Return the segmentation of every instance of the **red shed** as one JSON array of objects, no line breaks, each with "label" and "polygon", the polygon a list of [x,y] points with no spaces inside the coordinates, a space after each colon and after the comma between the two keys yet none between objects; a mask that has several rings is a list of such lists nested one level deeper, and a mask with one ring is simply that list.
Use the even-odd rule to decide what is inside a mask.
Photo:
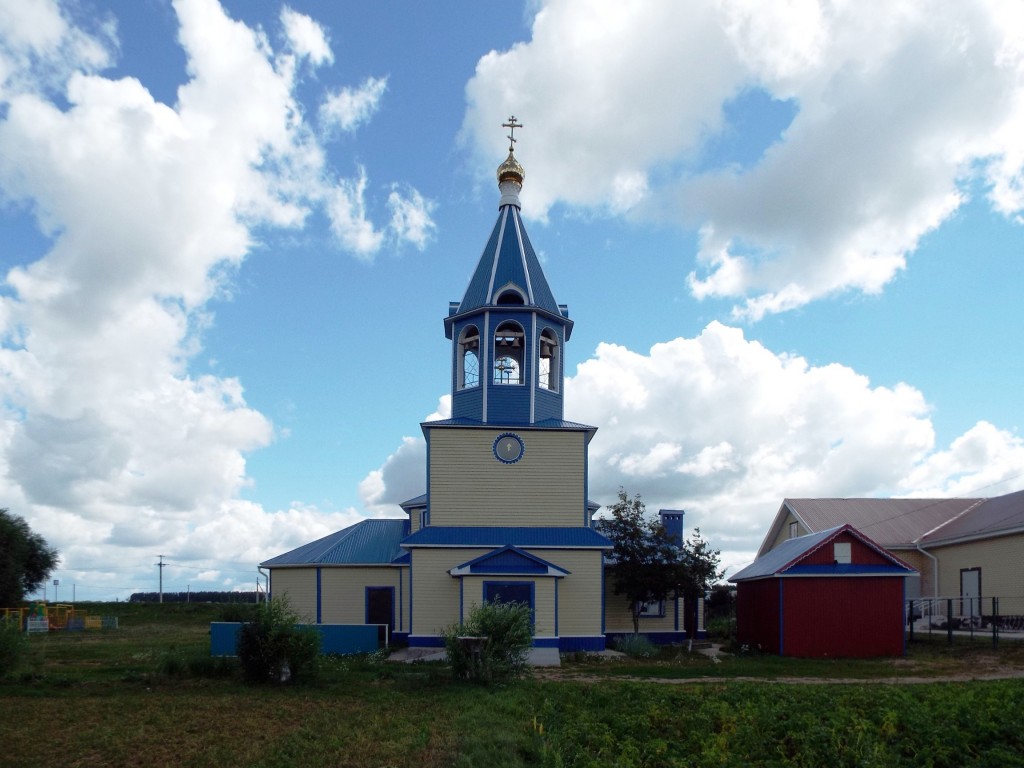
[{"label": "red shed", "polygon": [[778,655],[806,657],[868,657],[905,655],[904,579],[918,572],[848,524],[786,541],[731,577],[737,585],[737,641]]}]

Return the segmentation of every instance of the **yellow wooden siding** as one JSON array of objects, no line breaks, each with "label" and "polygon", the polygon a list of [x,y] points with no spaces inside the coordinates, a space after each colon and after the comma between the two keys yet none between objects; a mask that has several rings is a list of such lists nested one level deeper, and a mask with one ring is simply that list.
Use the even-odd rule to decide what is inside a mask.
[{"label": "yellow wooden siding", "polygon": [[451,568],[476,558],[490,551],[486,549],[447,549],[417,548],[412,550],[412,590],[413,610],[412,631],[413,635],[439,635],[445,628],[459,621],[459,588],[458,579],[452,577],[448,572]]},{"label": "yellow wooden siding", "polygon": [[[612,577],[608,577],[605,583],[605,624],[607,632],[634,632],[632,616],[627,599],[624,595],[615,595]],[[639,632],[669,632],[675,630],[675,601],[671,599],[665,599],[665,615],[661,617],[641,617],[639,623]],[[680,614],[680,630],[682,627],[682,614]]]},{"label": "yellow wooden siding", "polygon": [[789,531],[791,523],[797,523],[797,536],[802,536],[810,533],[797,520],[795,516],[790,511],[786,516],[776,537],[769,548],[769,552],[791,538]]},{"label": "yellow wooden siding", "polygon": [[367,587],[394,587],[395,630],[399,629],[399,606],[400,594],[399,587],[400,569],[391,567],[352,567],[336,568],[324,567],[321,571],[321,622],[327,624],[363,624],[365,619]]},{"label": "yellow wooden siding", "polygon": [[580,526],[584,521],[584,434],[577,432],[559,431],[555,432],[523,431],[519,433],[525,444],[525,456],[516,464],[503,464],[494,457],[492,448],[494,441],[504,430],[472,429],[436,429],[431,432],[430,453],[431,525],[536,526]]},{"label": "yellow wooden siding", "polygon": [[273,598],[286,598],[292,611],[302,620],[311,623],[315,623],[317,613],[316,599],[317,595],[316,584],[316,568],[300,568],[292,569],[276,568],[271,571],[271,593]]},{"label": "yellow wooden siding", "polygon": [[558,631],[560,636],[595,636],[601,634],[601,579],[602,557],[600,551],[586,550],[554,550],[536,549],[529,552],[570,572],[568,576],[559,579],[558,594],[559,622]]},{"label": "yellow wooden siding", "polygon": [[410,514],[410,533],[414,533],[420,530],[420,524],[422,511],[419,509],[413,509]]},{"label": "yellow wooden siding", "polygon": [[943,597],[955,597],[960,595],[960,569],[981,568],[981,592],[984,599],[982,612],[987,613],[991,610],[991,596],[1000,597],[999,608],[1001,614],[1024,614],[1024,533],[934,548],[928,551],[939,559],[939,595]]},{"label": "yellow wooden siding", "polygon": [[899,558],[919,572],[920,577],[909,577],[907,581],[906,592],[907,599],[931,596],[932,570],[931,560],[915,549],[893,549],[888,550],[894,555]]}]

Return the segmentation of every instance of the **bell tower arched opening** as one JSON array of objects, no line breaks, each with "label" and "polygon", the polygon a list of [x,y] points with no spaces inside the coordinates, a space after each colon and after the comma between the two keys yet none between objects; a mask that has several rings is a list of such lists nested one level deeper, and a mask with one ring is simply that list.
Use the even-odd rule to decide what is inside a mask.
[{"label": "bell tower arched opening", "polygon": [[524,333],[522,328],[519,324],[512,321],[505,321],[498,326],[494,333],[493,382],[497,385],[514,385],[523,383],[523,349]]}]

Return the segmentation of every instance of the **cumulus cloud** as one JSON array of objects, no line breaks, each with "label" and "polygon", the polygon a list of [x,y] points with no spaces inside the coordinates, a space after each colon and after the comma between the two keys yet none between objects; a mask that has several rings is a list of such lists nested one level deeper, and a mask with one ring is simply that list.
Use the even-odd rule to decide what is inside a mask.
[{"label": "cumulus cloud", "polygon": [[329,134],[335,130],[352,132],[370,119],[377,110],[387,87],[387,77],[381,78],[368,78],[357,88],[344,88],[328,95],[320,107],[319,118],[322,129]]},{"label": "cumulus cloud", "polygon": [[[1024,206],[1024,17],[1014,3],[906,1],[877,6],[821,1],[767,4],[742,0],[724,0],[716,4],[662,0],[625,4],[607,0],[548,0],[538,5],[530,40],[482,58],[468,87],[464,131],[484,158],[499,152],[493,116],[518,113],[529,127],[529,182],[523,192],[525,214],[542,217],[557,203],[685,222],[702,231],[696,266],[688,280],[693,296],[736,299],[735,316],[754,320],[845,291],[878,292],[906,267],[906,257],[980,187],[998,212],[1019,219]],[[716,142],[735,133],[727,107],[752,96],[793,109],[793,118],[777,136],[740,136],[757,150],[753,161],[715,155]]]},{"label": "cumulus cloud", "polygon": [[308,16],[297,12],[286,6],[281,9],[280,19],[285,35],[293,51],[300,56],[308,57],[313,65],[317,66],[333,62],[333,55],[324,29],[314,20]]},{"label": "cumulus cloud", "polygon": [[[686,509],[688,529],[697,526],[723,553],[723,564],[734,566],[750,561],[784,497],[940,495],[975,495],[982,486],[990,496],[1014,490],[1014,479],[1024,474],[1024,442],[1017,436],[981,422],[944,449],[938,449],[925,395],[911,385],[879,386],[849,367],[838,364],[814,366],[801,357],[773,351],[744,337],[743,330],[713,322],[697,338],[677,338],[640,353],[614,344],[601,344],[566,382],[567,417],[599,427],[589,451],[590,496],[599,503],[612,504],[620,487],[642,495],[651,513],[660,508]],[[422,439],[408,439],[372,477],[374,504],[394,503],[423,492],[422,476],[425,451]]]},{"label": "cumulus cloud", "polygon": [[[271,421],[247,404],[240,380],[192,373],[190,363],[201,347],[210,299],[229,286],[235,267],[249,254],[255,227],[299,227],[313,210],[347,207],[345,215],[333,219],[339,242],[364,260],[383,240],[364,212],[369,180],[361,167],[357,179],[337,179],[296,100],[297,56],[317,66],[332,61],[325,31],[308,18],[287,9],[280,16],[290,51],[274,53],[264,34],[228,17],[216,0],[175,0],[188,76],[172,106],[158,102],[136,78],[109,79],[99,73],[116,55],[112,21],[85,32],[53,2],[35,0],[21,4],[0,3],[0,199],[29,211],[48,240],[47,251],[7,272],[0,301],[0,496],[61,550],[67,574],[93,574],[88,581],[117,584],[119,571],[92,570],[111,563],[150,570],[135,550],[157,546],[185,557],[255,562],[355,521],[354,511],[330,512],[297,504],[286,510],[266,510],[241,498],[249,483],[245,454],[268,444],[275,437]],[[409,188],[401,228],[384,227],[397,240],[420,244],[431,227],[429,202]]]}]

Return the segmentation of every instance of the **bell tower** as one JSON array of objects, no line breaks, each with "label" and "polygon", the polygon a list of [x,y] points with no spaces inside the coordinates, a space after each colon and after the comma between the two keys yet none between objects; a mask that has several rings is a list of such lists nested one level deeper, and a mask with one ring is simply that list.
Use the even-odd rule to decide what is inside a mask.
[{"label": "bell tower", "polygon": [[530,425],[563,418],[564,346],[572,332],[567,306],[556,303],[521,219],[519,196],[526,174],[514,155],[514,130],[523,126],[513,116],[502,126],[509,128],[509,155],[496,171],[500,196],[497,220],[462,300],[449,303],[449,315],[444,321],[446,337],[452,341],[452,417],[487,424]]}]

